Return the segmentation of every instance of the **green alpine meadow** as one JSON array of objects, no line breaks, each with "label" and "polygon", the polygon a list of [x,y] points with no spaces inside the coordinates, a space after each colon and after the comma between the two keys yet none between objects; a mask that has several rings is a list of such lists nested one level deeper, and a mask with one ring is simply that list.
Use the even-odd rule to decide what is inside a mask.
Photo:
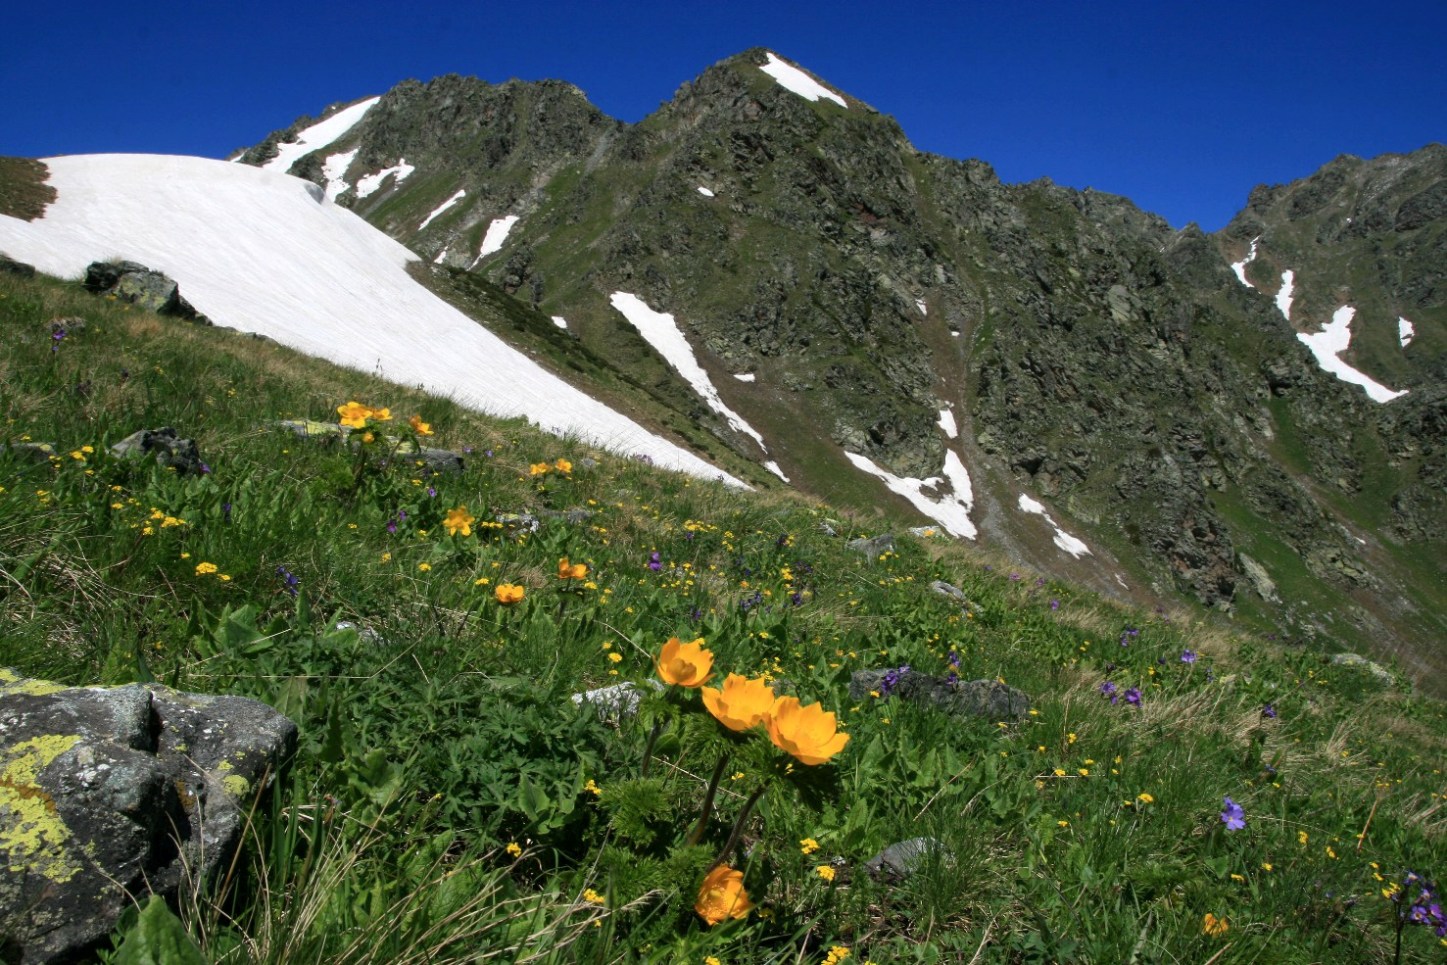
[{"label": "green alpine meadow", "polygon": [[[768,962],[1439,961],[1444,949],[1437,878],[1447,866],[1447,712],[1396,669],[1334,661],[1322,646],[1280,644],[1199,607],[1131,608],[927,529],[909,536],[896,517],[823,504],[790,492],[742,492],[539,432],[234,333],[157,315],[55,279],[0,279],[0,399],[6,448],[0,455],[1,691],[134,683],[263,700],[299,725],[296,755],[240,795],[246,823],[241,846],[210,878],[183,881],[172,907],[139,896],[98,955],[107,962]],[[204,472],[111,452],[133,431],[165,425],[193,438]],[[0,813],[17,813],[27,780],[12,753],[0,789]],[[1007,697],[993,702],[918,699],[928,685]],[[461,455],[461,471],[434,471],[418,454],[437,447]],[[23,927],[26,910],[8,908],[0,934]],[[2,843],[14,863],[25,846],[9,833]]]}]

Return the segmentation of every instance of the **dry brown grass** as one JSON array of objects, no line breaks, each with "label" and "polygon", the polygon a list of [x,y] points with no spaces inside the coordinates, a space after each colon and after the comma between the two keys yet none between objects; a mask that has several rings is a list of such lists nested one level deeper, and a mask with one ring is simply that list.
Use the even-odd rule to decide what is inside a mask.
[{"label": "dry brown grass", "polygon": [[47,182],[50,172],[43,162],[34,159],[0,156],[0,214],[29,221],[41,216],[49,204],[56,200],[57,193]]}]

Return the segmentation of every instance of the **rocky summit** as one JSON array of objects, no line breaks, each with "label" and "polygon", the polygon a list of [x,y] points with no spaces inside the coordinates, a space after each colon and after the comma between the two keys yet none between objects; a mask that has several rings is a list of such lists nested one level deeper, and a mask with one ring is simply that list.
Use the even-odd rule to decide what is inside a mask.
[{"label": "rocky summit", "polygon": [[437,291],[458,302],[485,297],[513,321],[505,337],[551,358],[558,369],[602,373],[664,426],[692,428],[691,446],[733,466],[751,462],[753,485],[786,484],[836,504],[893,507],[1039,568],[1136,601],[1181,596],[1297,642],[1315,639],[1396,656],[1423,678],[1447,668],[1441,601],[1444,503],[1444,324],[1447,320],[1447,147],[1367,160],[1344,156],[1293,185],[1258,187],[1224,231],[1178,230],[1125,198],[1041,182],[1003,184],[988,163],[918,152],[894,120],[772,52],[755,48],[710,67],[636,125],[607,118],[572,84],[441,77],[301,119],[238,157],[305,177],[419,254]]}]

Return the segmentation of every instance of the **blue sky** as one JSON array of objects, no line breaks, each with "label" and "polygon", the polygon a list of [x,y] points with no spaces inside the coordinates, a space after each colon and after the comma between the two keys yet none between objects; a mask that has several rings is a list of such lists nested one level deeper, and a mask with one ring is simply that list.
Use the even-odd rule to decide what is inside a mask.
[{"label": "blue sky", "polygon": [[0,154],[28,156],[104,152],[174,153],[221,157],[331,103],[383,92],[403,79],[462,72],[490,80],[560,78],[578,84],[601,109],[626,121],[638,121],[708,65],[752,46],[766,46],[898,120],[917,148],[951,156],[983,158],[1008,182],[1048,176],[1060,184],[1124,194],[1178,226],[1193,220],[1214,231],[1242,207],[1252,186],[1301,178],[1342,152],[1368,157],[1447,139],[1447,0],[1365,3],[1213,0],[1140,2],[999,0],[926,3],[834,2],[564,2],[560,0],[409,2],[100,3],[59,1],[9,12],[0,64]]}]

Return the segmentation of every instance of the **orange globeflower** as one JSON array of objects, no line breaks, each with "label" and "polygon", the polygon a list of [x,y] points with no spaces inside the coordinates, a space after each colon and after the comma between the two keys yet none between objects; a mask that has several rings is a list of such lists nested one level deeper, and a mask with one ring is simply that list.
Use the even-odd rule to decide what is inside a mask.
[{"label": "orange globeflower", "polygon": [[374,420],[381,422],[390,421],[392,417],[389,408],[385,407],[384,408],[371,410],[370,415]]},{"label": "orange globeflower", "polygon": [[835,715],[822,709],[818,703],[802,707],[797,697],[781,697],[776,700],[766,720],[766,728],[774,744],[806,765],[816,765],[824,763],[842,750],[849,740],[849,735],[838,731]]},{"label": "orange globeflower", "polygon": [[721,864],[707,874],[700,888],[694,909],[710,926],[718,924],[728,918],[743,919],[753,907],[743,886],[743,873]]},{"label": "orange globeflower", "polygon": [[572,464],[569,460],[562,458],[558,458],[554,464],[557,471],[566,474],[571,473],[572,468]]},{"label": "orange globeflower", "polygon": [[447,515],[443,522],[450,535],[456,535],[460,532],[463,537],[472,535],[471,525],[476,520],[468,511],[465,506],[460,506],[448,511]]},{"label": "orange globeflower", "polygon": [[526,595],[524,586],[507,583],[496,585],[494,592],[497,602],[504,605],[511,605],[522,601]]},{"label": "orange globeflower", "polygon": [[364,428],[367,420],[373,414],[371,408],[354,401],[350,401],[343,405],[338,407],[337,411],[340,417],[340,424],[353,428]]},{"label": "orange globeflower", "polygon": [[545,475],[551,470],[550,464],[543,462],[542,463],[530,464],[530,475],[534,476]]},{"label": "orange globeflower", "polygon": [[571,564],[568,557],[564,557],[559,560],[558,567],[558,578],[563,580],[572,579],[586,579],[588,568],[586,564],[579,563],[575,564]]},{"label": "orange globeflower", "polygon": [[772,708],[775,696],[763,677],[749,679],[737,674],[731,673],[726,677],[721,690],[706,686],[701,689],[702,700],[707,710],[722,724],[733,731],[742,732],[762,723]]},{"label": "orange globeflower", "polygon": [[714,657],[712,652],[703,647],[704,640],[699,638],[689,643],[684,643],[674,636],[663,645],[656,665],[659,676],[665,683],[688,687],[698,687],[709,680]]},{"label": "orange globeflower", "polygon": [[429,436],[433,435],[430,424],[422,421],[420,414],[412,416],[409,420],[409,424],[416,433],[421,436]]}]

